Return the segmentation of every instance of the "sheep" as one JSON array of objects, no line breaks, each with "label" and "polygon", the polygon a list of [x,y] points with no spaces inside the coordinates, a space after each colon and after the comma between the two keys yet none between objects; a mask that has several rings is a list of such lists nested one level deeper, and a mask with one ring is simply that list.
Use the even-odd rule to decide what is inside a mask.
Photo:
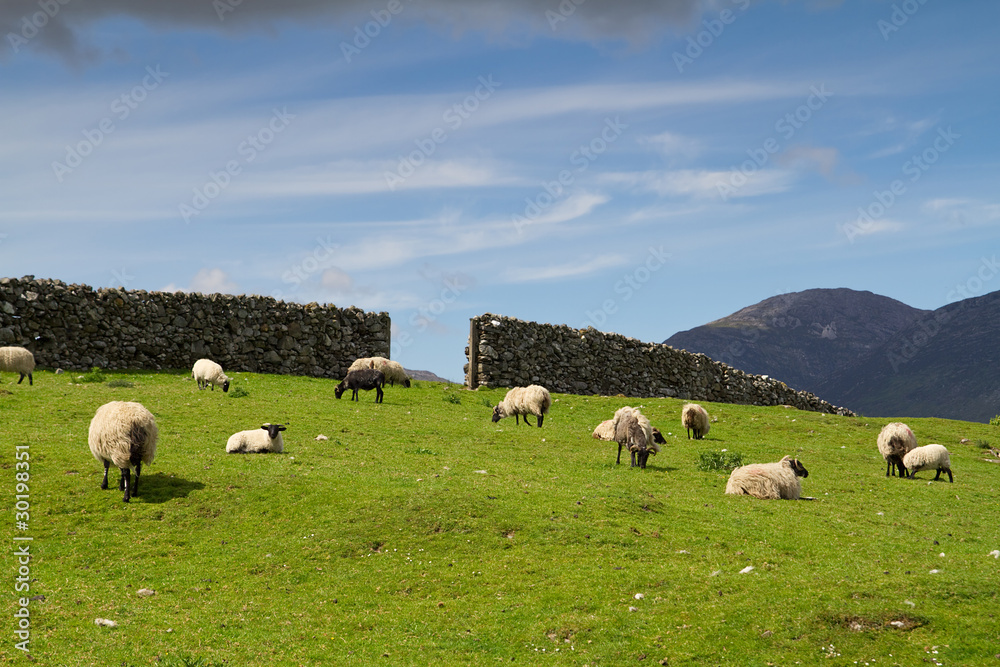
[{"label": "sheep", "polygon": [[688,439],[691,439],[692,430],[694,433],[694,439],[703,439],[705,435],[709,432],[710,426],[708,413],[701,405],[693,403],[686,403],[682,409],[682,425],[687,429],[688,435]]},{"label": "sheep", "polygon": [[886,477],[890,477],[890,470],[894,477],[898,466],[900,478],[907,476],[907,471],[902,461],[907,453],[917,447],[917,441],[912,431],[906,424],[898,422],[892,422],[882,428],[877,438],[877,446],[879,451],[883,456],[887,464]]},{"label": "sheep", "polygon": [[362,369],[358,370],[349,371],[345,379],[336,386],[334,391],[336,399],[340,399],[346,389],[352,389],[352,401],[359,401],[358,394],[359,390],[376,390],[376,403],[382,403],[384,394],[382,387],[385,385],[385,376],[382,371],[371,369]]},{"label": "sheep", "polygon": [[929,444],[924,446],[914,448],[905,454],[902,461],[903,469],[909,469],[909,478],[913,479],[916,473],[922,470],[933,469],[937,471],[934,481],[940,479],[942,472],[947,472],[950,483],[953,483],[953,476],[950,466],[950,458],[948,450],[940,444]]},{"label": "sheep", "polygon": [[614,421],[613,420],[605,420],[595,428],[592,434],[592,438],[606,441],[610,441],[614,440]]},{"label": "sheep", "polygon": [[655,443],[650,422],[638,409],[626,406],[616,411],[612,424],[614,428],[614,439],[618,444],[618,453],[616,464],[620,464],[620,456],[623,445],[628,449],[631,455],[631,467],[645,468],[649,453],[655,454],[660,451],[659,446]]},{"label": "sheep", "polygon": [[[121,470],[119,489],[124,492],[123,502],[129,503],[131,497],[137,496],[142,463],[151,464],[155,456],[158,437],[158,429],[153,415],[141,404],[134,402],[113,401],[98,408],[89,426],[88,443],[93,456],[104,465],[104,475],[100,489],[108,489],[108,472],[111,462]],[[131,470],[134,466],[135,470],[134,484],[131,479]]]},{"label": "sheep", "polygon": [[740,495],[744,494],[763,499],[786,499],[799,500],[801,492],[801,483],[798,477],[808,477],[808,470],[796,459],[786,456],[777,463],[752,464],[734,469],[730,476],[724,494]]},{"label": "sheep", "polygon": [[14,372],[20,374],[17,384],[21,383],[26,376],[29,380],[29,385],[33,385],[33,377],[32,373],[35,366],[34,357],[30,351],[22,347],[0,347],[0,371]]},{"label": "sheep", "polygon": [[502,401],[493,409],[492,422],[496,423],[501,419],[513,415],[517,424],[519,424],[519,419],[522,415],[526,424],[531,425],[527,418],[529,414],[537,416],[537,427],[542,427],[544,416],[548,411],[551,405],[551,396],[547,389],[539,385],[530,385],[526,387],[516,387],[509,390]]},{"label": "sheep", "polygon": [[211,360],[203,358],[196,361],[192,369],[192,376],[197,382],[199,390],[210,386],[214,392],[214,386],[221,386],[224,392],[228,392],[230,384],[230,378],[225,375],[221,366],[217,363]]},{"label": "sheep", "polygon": [[349,368],[348,372],[355,370],[372,369],[380,370],[384,373],[386,381],[393,386],[398,382],[408,389],[411,385],[411,380],[406,374],[405,370],[399,363],[380,356],[374,357],[365,357],[356,359]]},{"label": "sheep", "polygon": [[281,453],[283,449],[283,440],[281,432],[287,430],[285,425],[265,423],[258,429],[246,430],[235,433],[229,437],[226,447],[226,453],[263,453],[270,452]]}]

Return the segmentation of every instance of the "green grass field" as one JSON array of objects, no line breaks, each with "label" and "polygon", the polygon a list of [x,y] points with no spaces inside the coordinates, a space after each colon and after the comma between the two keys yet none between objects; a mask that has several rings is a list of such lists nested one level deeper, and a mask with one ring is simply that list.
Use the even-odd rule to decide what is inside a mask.
[{"label": "green grass field", "polygon": [[[885,419],[847,418],[787,409],[703,403],[715,420],[705,441],[689,441],[679,423],[681,400],[556,395],[543,429],[490,421],[491,407],[504,393],[428,383],[387,389],[383,405],[363,391],[360,404],[333,398],[333,380],[237,373],[230,393],[197,390],[188,373],[109,373],[102,381],[79,382],[75,373],[38,372],[33,387],[1,377],[0,415],[9,535],[33,537],[30,592],[14,592],[18,563],[7,558],[8,631],[0,656],[5,664],[29,663],[14,645],[19,597],[45,596],[30,603],[30,657],[43,665],[452,665],[513,663],[568,665],[1000,665],[1000,560],[988,555],[1000,546],[1000,464],[990,462],[981,442],[1000,443],[997,426],[932,419],[906,419],[922,444],[942,443],[951,451],[955,483],[930,482],[934,473],[919,472],[917,480],[888,479],[874,440]],[[156,415],[160,431],[156,461],[144,469],[138,497],[125,505],[113,470],[111,490],[99,490],[103,469],[87,449],[87,428],[96,408],[111,400],[139,400]],[[810,471],[802,491],[816,501],[767,501],[723,495],[727,473],[697,469],[701,452],[741,453],[745,464],[796,455]],[[625,404],[639,405],[669,440],[645,471],[614,464],[616,444],[591,440],[591,429]],[[224,453],[229,434],[267,421],[287,423],[284,454],[232,455]],[[26,532],[15,527],[15,450],[30,452],[30,517]],[[114,620],[116,628],[95,626],[96,617]]]}]

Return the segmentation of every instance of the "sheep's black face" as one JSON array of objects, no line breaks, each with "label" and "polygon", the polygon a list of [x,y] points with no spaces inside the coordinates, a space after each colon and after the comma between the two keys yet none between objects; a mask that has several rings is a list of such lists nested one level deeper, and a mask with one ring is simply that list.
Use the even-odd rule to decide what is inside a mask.
[{"label": "sheep's black face", "polygon": [[501,418],[499,407],[495,407],[493,411],[492,418],[492,422],[494,423],[498,422]]},{"label": "sheep's black face", "polygon": [[792,459],[790,463],[792,470],[796,476],[806,478],[809,474],[805,467],[796,459]]},{"label": "sheep's black face", "polygon": [[410,388],[411,386],[411,382],[409,378],[406,378],[403,383],[405,388]]},{"label": "sheep's black face", "polygon": [[336,386],[334,391],[336,399],[340,399],[342,396],[345,389],[343,383]]},{"label": "sheep's black face", "polygon": [[277,424],[264,424],[261,428],[267,431],[269,436],[272,440],[276,438],[280,432],[287,430],[285,426]]},{"label": "sheep's black face", "polygon": [[656,427],[652,429],[653,438],[654,442],[658,444],[666,444],[666,440],[662,434]]},{"label": "sheep's black face", "polygon": [[230,382],[228,379],[223,385],[223,393],[228,392],[228,390],[230,386]]}]

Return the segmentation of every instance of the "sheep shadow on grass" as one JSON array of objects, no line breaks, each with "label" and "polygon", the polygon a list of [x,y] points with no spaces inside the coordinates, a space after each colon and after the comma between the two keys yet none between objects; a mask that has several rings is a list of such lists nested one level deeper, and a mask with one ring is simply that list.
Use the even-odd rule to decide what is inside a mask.
[{"label": "sheep shadow on grass", "polygon": [[139,494],[133,498],[144,503],[156,504],[163,503],[176,498],[186,498],[192,491],[206,488],[203,483],[161,473],[143,474],[139,486]]}]

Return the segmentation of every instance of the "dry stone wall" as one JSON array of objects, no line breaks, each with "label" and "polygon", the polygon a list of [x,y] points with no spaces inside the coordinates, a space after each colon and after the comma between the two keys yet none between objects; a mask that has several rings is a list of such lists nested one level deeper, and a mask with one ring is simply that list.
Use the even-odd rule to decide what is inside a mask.
[{"label": "dry stone wall", "polygon": [[772,378],[751,375],[701,354],[694,354],[662,344],[647,343],[614,333],[604,333],[592,328],[581,330],[562,325],[539,324],[488,313],[472,319],[470,326],[470,344],[467,349],[466,384],[472,387],[512,387],[538,383],[555,392],[598,395],[624,395],[638,397],[674,397],[683,399],[756,405],[789,405],[806,410],[854,416],[850,410],[832,405],[807,392],[795,390]]},{"label": "dry stone wall", "polygon": [[268,297],[215,294],[154,292],[99,288],[29,277],[0,279],[0,346],[19,345],[31,350],[39,367],[87,370],[94,366],[110,369],[189,369],[198,358],[210,357],[228,370],[343,378],[352,360],[364,356],[390,356],[390,319],[388,313],[370,313],[360,309],[285,302]]}]

